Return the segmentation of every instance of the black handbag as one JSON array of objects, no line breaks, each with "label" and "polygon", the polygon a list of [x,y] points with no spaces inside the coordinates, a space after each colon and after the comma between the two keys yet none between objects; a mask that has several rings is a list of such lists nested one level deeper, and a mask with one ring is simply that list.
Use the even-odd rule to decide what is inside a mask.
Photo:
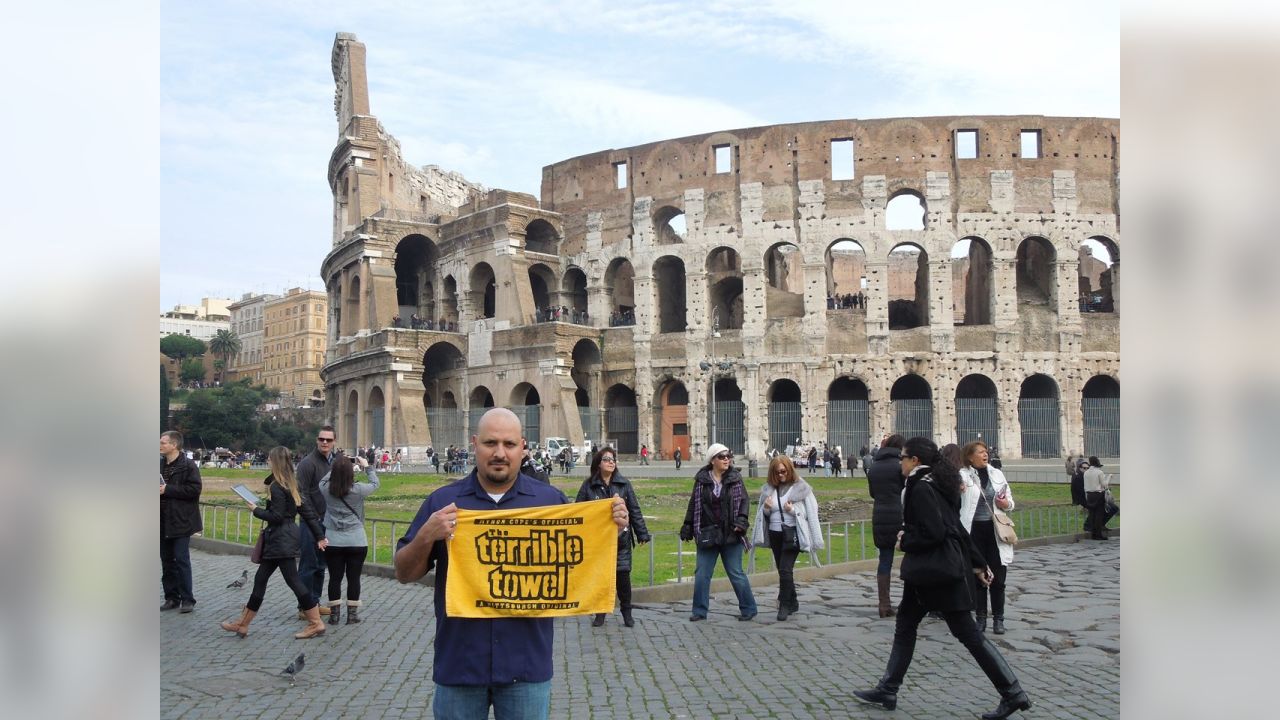
[{"label": "black handbag", "polygon": [[[800,544],[798,536],[798,530],[796,526],[787,526],[784,521],[780,519],[780,524],[782,528],[782,538],[781,549],[788,551],[800,551]],[[777,499],[777,505],[775,509],[779,512],[781,518],[782,509],[781,500],[776,487],[775,489],[775,496]]]},{"label": "black handbag", "polygon": [[935,587],[963,581],[967,571],[960,540],[951,524],[947,522],[939,509],[939,521],[945,529],[945,534],[941,542],[927,552],[919,553],[905,553],[900,569],[900,575],[903,581],[922,587]]},{"label": "black handbag", "polygon": [[719,548],[723,545],[723,541],[724,537],[722,529],[718,526],[700,527],[697,539],[697,547],[706,549]]}]

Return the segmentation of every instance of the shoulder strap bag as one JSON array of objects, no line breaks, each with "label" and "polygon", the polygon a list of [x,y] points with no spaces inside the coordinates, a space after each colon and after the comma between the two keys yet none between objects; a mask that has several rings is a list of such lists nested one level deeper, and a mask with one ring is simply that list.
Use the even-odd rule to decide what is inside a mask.
[{"label": "shoulder strap bag", "polygon": [[777,502],[775,509],[779,514],[780,525],[782,530],[782,540],[781,549],[789,551],[800,551],[800,546],[798,535],[798,530],[796,526],[788,526],[785,522],[785,516],[783,513],[782,503],[778,489],[775,486],[775,495]]},{"label": "shoulder strap bag", "polygon": [[987,503],[985,494],[979,482],[980,499],[991,510],[997,536],[1000,542],[1013,546],[1017,543],[1018,539],[1013,521],[1005,512],[992,504]]}]

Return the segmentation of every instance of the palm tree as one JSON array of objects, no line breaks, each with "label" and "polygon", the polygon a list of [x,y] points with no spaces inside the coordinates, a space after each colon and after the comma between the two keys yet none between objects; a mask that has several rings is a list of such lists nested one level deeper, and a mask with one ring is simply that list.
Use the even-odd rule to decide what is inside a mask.
[{"label": "palm tree", "polygon": [[229,359],[240,352],[242,345],[240,340],[234,332],[228,329],[219,329],[209,343],[209,350],[220,357],[224,368],[229,366]]}]

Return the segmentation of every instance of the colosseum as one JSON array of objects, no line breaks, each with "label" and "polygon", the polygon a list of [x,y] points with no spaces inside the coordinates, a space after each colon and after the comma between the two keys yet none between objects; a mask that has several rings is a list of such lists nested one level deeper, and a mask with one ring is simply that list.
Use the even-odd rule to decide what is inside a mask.
[{"label": "colosseum", "polygon": [[666,458],[679,446],[686,458],[715,441],[754,459],[798,442],[824,441],[853,452],[886,431],[928,435],[943,443],[982,437],[1008,457],[1059,457],[1070,449],[1112,458],[1119,455],[1119,120],[1023,115],[820,121],[731,130],[597,152],[544,166],[539,196],[482,187],[455,173],[405,163],[398,143],[370,112],[364,46],[353,34],[339,33],[331,53],[339,137],[327,170],[334,199],[333,244],[322,265],[333,317],[323,379],[341,444],[408,447],[411,458],[428,446],[464,445],[485,408],[505,405],[523,416],[530,441],[552,437],[611,442],[626,454],[644,445]]}]

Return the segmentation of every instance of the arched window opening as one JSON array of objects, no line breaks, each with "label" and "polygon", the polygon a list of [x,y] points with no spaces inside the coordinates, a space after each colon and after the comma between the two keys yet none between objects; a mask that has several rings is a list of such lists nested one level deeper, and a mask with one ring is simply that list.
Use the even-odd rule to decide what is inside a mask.
[{"label": "arched window opening", "polygon": [[684,384],[675,380],[670,380],[659,388],[655,404],[658,410],[655,415],[657,446],[654,450],[662,458],[672,459],[676,447],[680,449],[682,458],[689,459],[691,450],[688,409],[688,393]]},{"label": "arched window opening", "polygon": [[367,413],[370,432],[370,444],[375,447],[382,447],[386,446],[385,429],[385,402],[382,390],[378,387],[374,387],[370,393]]},{"label": "arched window opening", "polygon": [[463,412],[457,408],[456,393],[462,389],[465,370],[465,363],[462,353],[452,343],[438,342],[431,345],[424,354],[422,383],[424,388],[424,396],[428,398],[439,398],[439,403],[429,403],[426,410],[428,430],[433,445],[442,448],[452,445],[464,445],[466,425]]},{"label": "arched window opening", "polygon": [[353,389],[349,392],[346,406],[344,410],[344,417],[345,443],[346,447],[352,449],[356,448],[361,444],[359,440],[359,396],[358,391]]},{"label": "arched window opening", "polygon": [[958,325],[986,325],[993,323],[994,271],[993,254],[988,244],[980,238],[970,237],[959,240],[951,249],[953,292],[953,324]]},{"label": "arched window opening", "polygon": [[1038,237],[1029,237],[1021,242],[1017,250],[1016,281],[1016,293],[1019,304],[1047,306],[1050,311],[1056,312],[1056,285],[1055,266],[1056,254],[1053,247],[1046,239]]},{"label": "arched window opening", "polygon": [[887,230],[924,230],[926,226],[926,204],[923,197],[914,191],[907,190],[896,193],[887,203],[885,217]]},{"label": "arched window opening", "polygon": [[915,244],[900,244],[892,249],[888,257],[888,309],[890,329],[907,329],[929,325],[929,274],[927,253]]},{"label": "arched window opening", "polygon": [[494,407],[494,402],[492,394],[487,387],[481,385],[472,389],[469,398],[467,439],[477,434],[480,419],[488,409]]},{"label": "arched window opening", "polygon": [[1120,387],[1118,382],[1110,376],[1098,375],[1091,378],[1082,389],[1082,404],[1085,454],[1099,457],[1120,458]]},{"label": "arched window opening", "polygon": [[347,331],[344,335],[353,335],[359,330],[365,328],[361,315],[361,281],[359,276],[352,276],[346,302],[347,302],[345,313],[347,320]]},{"label": "arched window opening", "polygon": [[492,318],[496,316],[496,281],[494,271],[487,263],[480,262],[472,270],[470,280],[470,301],[477,318]]},{"label": "arched window opening", "polygon": [[893,412],[893,431],[908,438],[918,436],[933,439],[933,406],[931,385],[922,377],[914,374],[908,374],[898,379],[891,388],[890,398]]},{"label": "arched window opening", "polygon": [[411,319],[415,314],[422,318],[433,317],[435,312],[432,288],[434,283],[438,258],[438,250],[434,242],[422,235],[412,234],[402,239],[397,245],[394,264],[396,279],[398,313],[404,326],[411,326]]},{"label": "arched window opening", "polygon": [[[562,319],[561,304],[558,297],[552,295],[552,291],[556,288],[554,275],[548,266],[539,263],[529,267],[528,274],[535,310],[534,322],[539,322]],[[562,318],[567,321],[567,317]]]},{"label": "arched window opening", "polygon": [[685,269],[683,261],[673,256],[664,256],[655,261],[653,269],[655,300],[659,323],[658,332],[683,332],[687,327]]},{"label": "arched window opening", "polygon": [[562,292],[572,313],[573,320],[582,324],[590,324],[587,315],[588,304],[587,281],[585,273],[580,268],[572,267],[566,271],[562,283]]},{"label": "arched window opening", "polygon": [[508,407],[520,420],[525,438],[530,442],[540,442],[540,423],[541,407],[540,396],[536,388],[531,383],[518,383],[511,392]]},{"label": "arched window opening", "polygon": [[592,406],[591,397],[599,400],[601,389],[602,357],[600,350],[596,343],[589,339],[582,339],[575,343],[572,354],[572,365],[570,375],[575,384],[575,403],[578,407],[580,420],[585,437],[594,438],[601,438],[602,420],[599,406]]},{"label": "arched window opening", "polygon": [[956,442],[961,445],[976,440],[981,440],[991,447],[999,447],[997,389],[993,381],[985,375],[973,374],[964,377],[957,386],[955,399],[956,413]]},{"label": "arched window opening", "polygon": [[669,206],[664,206],[657,211],[654,216],[654,222],[657,245],[664,245],[679,244],[684,242],[687,234],[687,229],[685,215],[680,209]]},{"label": "arched window opening", "polygon": [[800,388],[793,380],[777,380],[768,389],[768,421],[769,437],[767,450],[784,451],[787,446],[795,444],[802,434],[802,405]]},{"label": "arched window opening", "polygon": [[804,281],[803,256],[796,244],[782,243],[773,246],[765,253],[766,297],[767,318],[804,317]]},{"label": "arched window opening", "polygon": [[826,251],[826,293],[828,310],[847,309],[865,313],[868,285],[866,271],[866,256],[861,244],[849,239],[840,239],[831,244]]},{"label": "arched window opening", "polygon": [[526,251],[557,255],[559,238],[554,227],[548,222],[541,219],[535,219],[527,225],[525,232],[525,247]]},{"label": "arched window opening", "polygon": [[437,330],[455,330],[458,319],[458,296],[456,279],[451,275],[444,279],[441,315],[437,323]]},{"label": "arched window opening", "polygon": [[1057,384],[1050,376],[1035,373],[1023,381],[1019,397],[1019,418],[1022,440],[1022,456],[1028,458],[1057,458],[1062,456],[1060,425],[1059,391]]},{"label": "arched window opening", "polygon": [[[630,261],[624,258],[614,258],[605,272],[605,287],[610,299],[609,327],[635,324],[634,269]],[[681,285],[683,288],[683,266],[681,266]],[[657,268],[655,263],[655,282]]]},{"label": "arched window opening", "polygon": [[743,325],[744,308],[743,301],[743,281],[740,259],[736,251],[726,247],[718,247],[708,255],[706,264],[710,313],[708,320],[714,330],[724,330],[741,329]]},{"label": "arched window opening", "polygon": [[1119,273],[1118,247],[1108,238],[1099,236],[1087,239],[1081,245],[1079,251],[1079,304],[1081,313],[1109,313],[1115,311],[1114,295]]}]

